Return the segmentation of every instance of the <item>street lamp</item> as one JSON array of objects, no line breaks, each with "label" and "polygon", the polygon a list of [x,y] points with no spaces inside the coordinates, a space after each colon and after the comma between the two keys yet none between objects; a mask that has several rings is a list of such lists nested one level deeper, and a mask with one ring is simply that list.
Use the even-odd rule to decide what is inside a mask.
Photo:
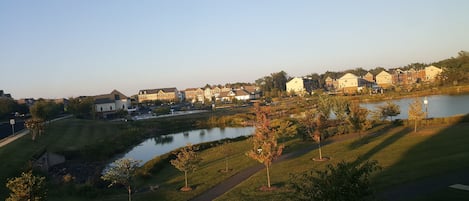
[{"label": "street lamp", "polygon": [[426,116],[426,119],[428,119],[428,101],[426,95],[424,99],[425,110],[426,114],[425,112]]}]

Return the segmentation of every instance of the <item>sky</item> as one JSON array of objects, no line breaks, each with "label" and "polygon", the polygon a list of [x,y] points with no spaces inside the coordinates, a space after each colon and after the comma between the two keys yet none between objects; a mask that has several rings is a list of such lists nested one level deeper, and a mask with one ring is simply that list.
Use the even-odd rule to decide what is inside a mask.
[{"label": "sky", "polygon": [[379,66],[387,68],[398,67],[417,62],[429,63],[455,56],[462,50],[469,50],[469,0],[397,0],[389,1],[379,0],[331,1],[220,0],[174,0],[161,1],[93,0],[0,0],[0,89],[16,98],[63,98],[110,93],[114,88],[129,96],[136,94],[141,89],[176,87],[180,90],[192,87],[202,87],[208,84],[221,84],[239,82],[252,82],[274,72],[285,71],[290,76],[301,76],[328,71],[340,71],[359,67],[370,69]]}]

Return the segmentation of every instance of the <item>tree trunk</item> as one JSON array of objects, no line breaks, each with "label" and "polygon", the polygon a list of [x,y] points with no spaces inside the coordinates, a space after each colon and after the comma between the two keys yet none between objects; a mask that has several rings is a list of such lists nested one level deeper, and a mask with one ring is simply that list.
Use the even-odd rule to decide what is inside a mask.
[{"label": "tree trunk", "polygon": [[229,158],[225,157],[225,172],[228,172],[228,159]]},{"label": "tree trunk", "polygon": [[321,147],[321,143],[319,140],[318,144],[319,148],[319,159],[322,160],[322,154]]},{"label": "tree trunk", "polygon": [[271,185],[270,180],[269,165],[267,165],[266,167],[267,177],[268,187],[270,190]]},{"label": "tree trunk", "polygon": [[414,131],[416,134],[417,130],[417,120],[414,120]]},{"label": "tree trunk", "polygon": [[131,187],[129,184],[128,189],[128,201],[131,201],[132,200],[131,197],[132,192]]},{"label": "tree trunk", "polygon": [[188,182],[187,175],[187,171],[184,171],[185,175],[185,188],[188,188]]}]

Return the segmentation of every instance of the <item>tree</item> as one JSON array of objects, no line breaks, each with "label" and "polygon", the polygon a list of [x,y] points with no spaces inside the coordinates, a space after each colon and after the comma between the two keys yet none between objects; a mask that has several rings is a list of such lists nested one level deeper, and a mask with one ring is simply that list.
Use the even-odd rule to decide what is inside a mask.
[{"label": "tree", "polygon": [[132,192],[132,184],[135,173],[141,161],[128,158],[124,158],[116,161],[113,164],[101,177],[103,180],[111,182],[108,187],[111,187],[117,184],[123,185],[127,190],[128,192],[128,200],[131,201],[132,197],[131,198]]},{"label": "tree", "polygon": [[392,122],[392,117],[400,114],[400,109],[399,105],[396,104],[391,101],[387,101],[385,105],[381,105],[377,106],[379,117],[384,120],[385,118],[390,117]]},{"label": "tree", "polygon": [[14,100],[7,98],[0,98],[0,119],[7,117],[13,113],[15,109],[16,105],[16,102]]},{"label": "tree", "polygon": [[273,130],[276,134],[278,138],[285,137],[292,137],[296,135],[297,135],[297,126],[290,121],[286,119],[275,119],[271,121],[271,126]]},{"label": "tree", "polygon": [[277,136],[275,130],[271,127],[269,118],[270,112],[270,107],[260,107],[257,102],[254,107],[255,109],[256,117],[255,132],[252,138],[253,148],[247,152],[247,156],[261,163],[266,167],[267,179],[267,188],[271,189],[270,173],[269,170],[272,164],[272,161],[280,156],[283,150],[284,146],[277,143]]},{"label": "tree", "polygon": [[41,136],[44,132],[45,129],[44,122],[42,119],[32,118],[25,121],[25,127],[31,132],[32,140],[35,141],[35,140],[38,135]]},{"label": "tree", "polygon": [[225,173],[230,171],[228,164],[228,160],[230,156],[234,153],[234,149],[231,147],[229,145],[230,142],[229,141],[225,141],[224,143],[219,146],[219,150],[218,151],[224,156],[225,164],[225,169],[222,171],[225,172]]},{"label": "tree", "polygon": [[37,101],[34,105],[30,107],[30,112],[33,118],[37,119],[41,119],[45,121],[49,120],[56,116],[60,113],[62,109],[60,105],[55,103],[55,102],[40,100],[42,101]]},{"label": "tree", "polygon": [[349,107],[350,103],[347,99],[339,97],[336,97],[332,99],[331,100],[332,105],[331,110],[339,121],[342,122],[346,121],[346,118],[349,113]]},{"label": "tree", "polygon": [[322,133],[326,125],[326,119],[322,113],[316,110],[311,110],[306,112],[305,111],[305,116],[301,121],[306,130],[306,132],[311,138],[312,139],[318,143],[319,159],[319,160],[323,160],[322,155],[321,145],[321,141],[323,137]]},{"label": "tree", "polygon": [[415,98],[409,105],[408,118],[411,122],[412,119],[414,122],[414,132],[417,132],[417,122],[424,118],[425,117],[425,113],[422,109],[422,101],[421,101],[417,98]]},{"label": "tree", "polygon": [[21,176],[19,177],[8,179],[6,186],[11,192],[9,197],[5,201],[36,201],[45,200],[46,192],[44,186],[45,177],[34,176],[31,169],[30,171],[21,173]]},{"label": "tree", "polygon": [[341,161],[335,166],[328,164],[327,169],[322,171],[318,170],[313,170],[296,175],[290,175],[290,186],[296,191],[295,195],[297,196],[295,200],[305,200],[309,201],[313,200],[322,201],[353,201],[372,200],[374,197],[373,190],[369,178],[371,173],[381,169],[377,161],[367,161],[363,163],[359,162],[362,160],[358,159],[356,161],[350,162]]},{"label": "tree", "polygon": [[370,128],[371,128],[371,124],[367,119],[369,111],[366,109],[359,106],[358,102],[352,102],[349,106],[349,110],[350,112],[348,116],[347,121],[353,128],[358,134],[360,137],[361,132]]},{"label": "tree", "polygon": [[198,147],[196,147],[190,144],[187,144],[187,145],[179,150],[180,151],[173,154],[177,157],[169,162],[180,171],[184,172],[185,180],[185,186],[180,190],[183,191],[189,191],[193,189],[188,186],[188,180],[187,173],[195,171],[198,167],[202,159],[200,157],[197,153]]},{"label": "tree", "polygon": [[74,115],[75,117],[80,118],[89,118],[94,116],[93,113],[93,105],[94,101],[93,98],[89,97],[87,98],[69,98],[69,102],[68,104],[67,111]]}]

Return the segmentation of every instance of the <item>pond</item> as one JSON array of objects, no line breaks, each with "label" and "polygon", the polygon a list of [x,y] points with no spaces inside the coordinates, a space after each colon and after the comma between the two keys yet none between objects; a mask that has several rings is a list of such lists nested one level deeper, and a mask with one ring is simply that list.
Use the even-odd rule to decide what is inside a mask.
[{"label": "pond", "polygon": [[[462,114],[469,114],[469,95],[433,95],[435,96],[418,97],[418,99],[422,101],[423,111],[427,108],[429,118],[440,117],[444,117],[457,115]],[[403,98],[405,99],[393,100],[391,101],[400,106],[401,113],[397,116],[393,117],[393,119],[408,119],[408,113],[409,105],[415,98]],[[370,110],[376,110],[376,106],[385,104],[385,102],[379,102],[377,103],[372,103],[360,104],[364,107]],[[428,105],[425,109],[424,101],[426,97]]]},{"label": "pond", "polygon": [[197,144],[205,142],[214,141],[227,138],[236,138],[236,137],[252,135],[254,131],[254,127],[230,127],[226,128],[221,128],[201,129],[165,135],[163,135],[148,139],[135,147],[120,158],[132,158],[138,160],[142,160],[142,164],[143,164],[157,156],[170,152],[176,149],[184,146],[189,143],[193,144]]}]

